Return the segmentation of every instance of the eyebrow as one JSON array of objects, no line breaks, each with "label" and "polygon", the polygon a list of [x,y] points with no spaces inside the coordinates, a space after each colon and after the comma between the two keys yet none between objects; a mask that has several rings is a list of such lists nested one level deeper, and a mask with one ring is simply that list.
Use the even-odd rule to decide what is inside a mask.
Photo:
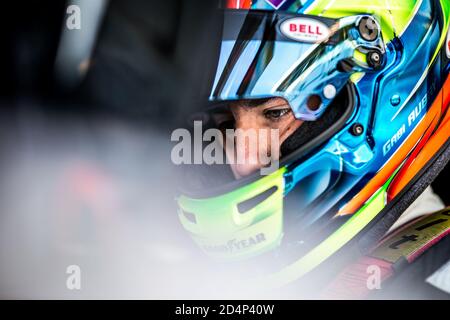
[{"label": "eyebrow", "polygon": [[249,107],[255,107],[260,106],[264,104],[265,104],[271,100],[276,99],[274,98],[263,98],[261,99],[255,99],[243,100],[242,103],[244,106]]}]

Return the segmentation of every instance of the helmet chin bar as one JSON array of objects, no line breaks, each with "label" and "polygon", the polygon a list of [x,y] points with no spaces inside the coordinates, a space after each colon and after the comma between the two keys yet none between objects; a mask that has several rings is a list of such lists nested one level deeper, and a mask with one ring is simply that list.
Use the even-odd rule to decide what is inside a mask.
[{"label": "helmet chin bar", "polygon": [[[376,72],[380,71],[386,63],[385,52],[385,45],[383,41],[379,24],[373,17],[367,15],[342,18],[335,26],[335,34],[341,33],[346,39],[327,51],[322,43],[310,54],[312,59],[305,59],[285,76],[274,91],[274,95],[282,95],[288,100],[297,119],[308,121],[314,121],[320,118],[332,101],[354,74]],[[320,56],[315,61],[314,56]]]},{"label": "helmet chin bar", "polygon": [[283,198],[285,191],[284,174],[287,168],[283,167],[275,172],[252,183],[225,194],[209,198],[193,198],[182,195],[178,200],[179,210],[178,215],[181,223],[196,243],[208,256],[221,261],[233,261],[246,259],[257,256],[275,249],[280,245],[283,235]]}]

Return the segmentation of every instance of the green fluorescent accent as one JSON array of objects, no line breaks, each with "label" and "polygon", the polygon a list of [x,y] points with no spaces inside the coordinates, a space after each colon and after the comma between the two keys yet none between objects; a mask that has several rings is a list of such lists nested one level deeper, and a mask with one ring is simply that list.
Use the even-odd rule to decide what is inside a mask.
[{"label": "green fluorescent accent", "polygon": [[439,53],[446,40],[448,28],[449,28],[450,18],[450,1],[448,0],[442,0],[440,1],[442,8],[443,14],[444,26],[443,28],[444,32],[442,32],[439,44],[428,67],[429,68]]},{"label": "green fluorescent accent", "polygon": [[[315,268],[343,246],[354,237],[376,217],[385,206],[387,193],[386,191],[395,175],[395,172],[390,179],[372,196],[360,210],[356,213],[342,226],[334,233],[318,246],[316,247],[301,259],[283,269],[276,273],[270,275],[266,278],[258,281],[263,282],[263,286],[272,288],[281,287],[297,280],[304,275]],[[256,282],[254,285],[258,285]]]},{"label": "green fluorescent accent", "polygon": [[367,64],[367,58],[366,54],[363,53],[357,50],[355,50],[354,55],[353,57],[358,61],[362,62],[363,63]]},{"label": "green fluorescent accent", "polygon": [[[220,196],[203,199],[193,199],[182,195],[178,200],[180,209],[179,218],[182,225],[190,234],[193,239],[205,253],[214,258],[221,260],[237,260],[251,257],[271,250],[280,244],[283,234],[283,212],[284,176],[287,169],[283,167],[273,173],[236,190]],[[237,205],[262,194],[276,186],[276,191],[266,199],[244,213],[239,212]],[[192,216],[190,220],[185,214]]]},{"label": "green fluorescent accent", "polygon": [[444,15],[444,19],[446,23],[447,26],[449,23],[450,6],[450,2],[447,0],[441,0],[440,2],[443,9]]},{"label": "green fluorescent accent", "polygon": [[383,38],[386,43],[391,41],[394,37],[394,34],[398,35],[402,34],[411,19],[416,12],[416,8],[422,3],[422,0],[318,0],[304,13],[308,14],[333,18],[341,18],[352,15],[358,15],[363,12],[374,16],[379,19],[382,28]]}]

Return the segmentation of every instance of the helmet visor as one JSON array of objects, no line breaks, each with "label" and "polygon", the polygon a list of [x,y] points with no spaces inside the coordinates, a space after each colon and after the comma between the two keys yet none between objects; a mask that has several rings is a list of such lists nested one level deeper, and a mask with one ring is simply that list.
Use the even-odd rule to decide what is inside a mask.
[{"label": "helmet visor", "polygon": [[212,90],[209,99],[213,101],[224,101],[244,99],[257,99],[273,97],[282,97],[289,102],[296,118],[307,121],[313,121],[319,118],[348,81],[351,75],[357,72],[366,72],[372,69],[367,62],[365,55],[373,50],[383,51],[380,29],[376,22],[372,26],[372,33],[363,35],[366,39],[365,41],[357,31],[357,24],[368,16],[354,16],[338,20],[283,12],[259,10],[225,10],[225,16],[219,62]]}]

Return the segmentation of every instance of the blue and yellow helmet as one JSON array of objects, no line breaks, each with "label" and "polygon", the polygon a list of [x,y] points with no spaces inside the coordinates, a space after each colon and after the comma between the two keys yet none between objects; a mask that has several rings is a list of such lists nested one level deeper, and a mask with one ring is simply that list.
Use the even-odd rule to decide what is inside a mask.
[{"label": "blue and yellow helmet", "polygon": [[221,3],[224,16],[222,39],[216,72],[209,98],[211,102],[225,104],[233,101],[281,97],[289,103],[295,118],[306,122],[281,146],[282,154],[278,169],[265,176],[257,174],[239,179],[229,179],[213,172],[217,166],[206,166],[205,171],[196,169],[202,183],[193,183],[192,174],[188,180],[190,184],[178,199],[180,222],[206,254],[218,260],[240,261],[263,256],[272,257],[288,246],[293,258],[269,278],[278,285],[287,284],[303,277],[349,244],[371,236],[378,239],[432,179],[447,160],[450,130],[449,28],[450,18],[450,3],[446,0],[232,0]]}]

